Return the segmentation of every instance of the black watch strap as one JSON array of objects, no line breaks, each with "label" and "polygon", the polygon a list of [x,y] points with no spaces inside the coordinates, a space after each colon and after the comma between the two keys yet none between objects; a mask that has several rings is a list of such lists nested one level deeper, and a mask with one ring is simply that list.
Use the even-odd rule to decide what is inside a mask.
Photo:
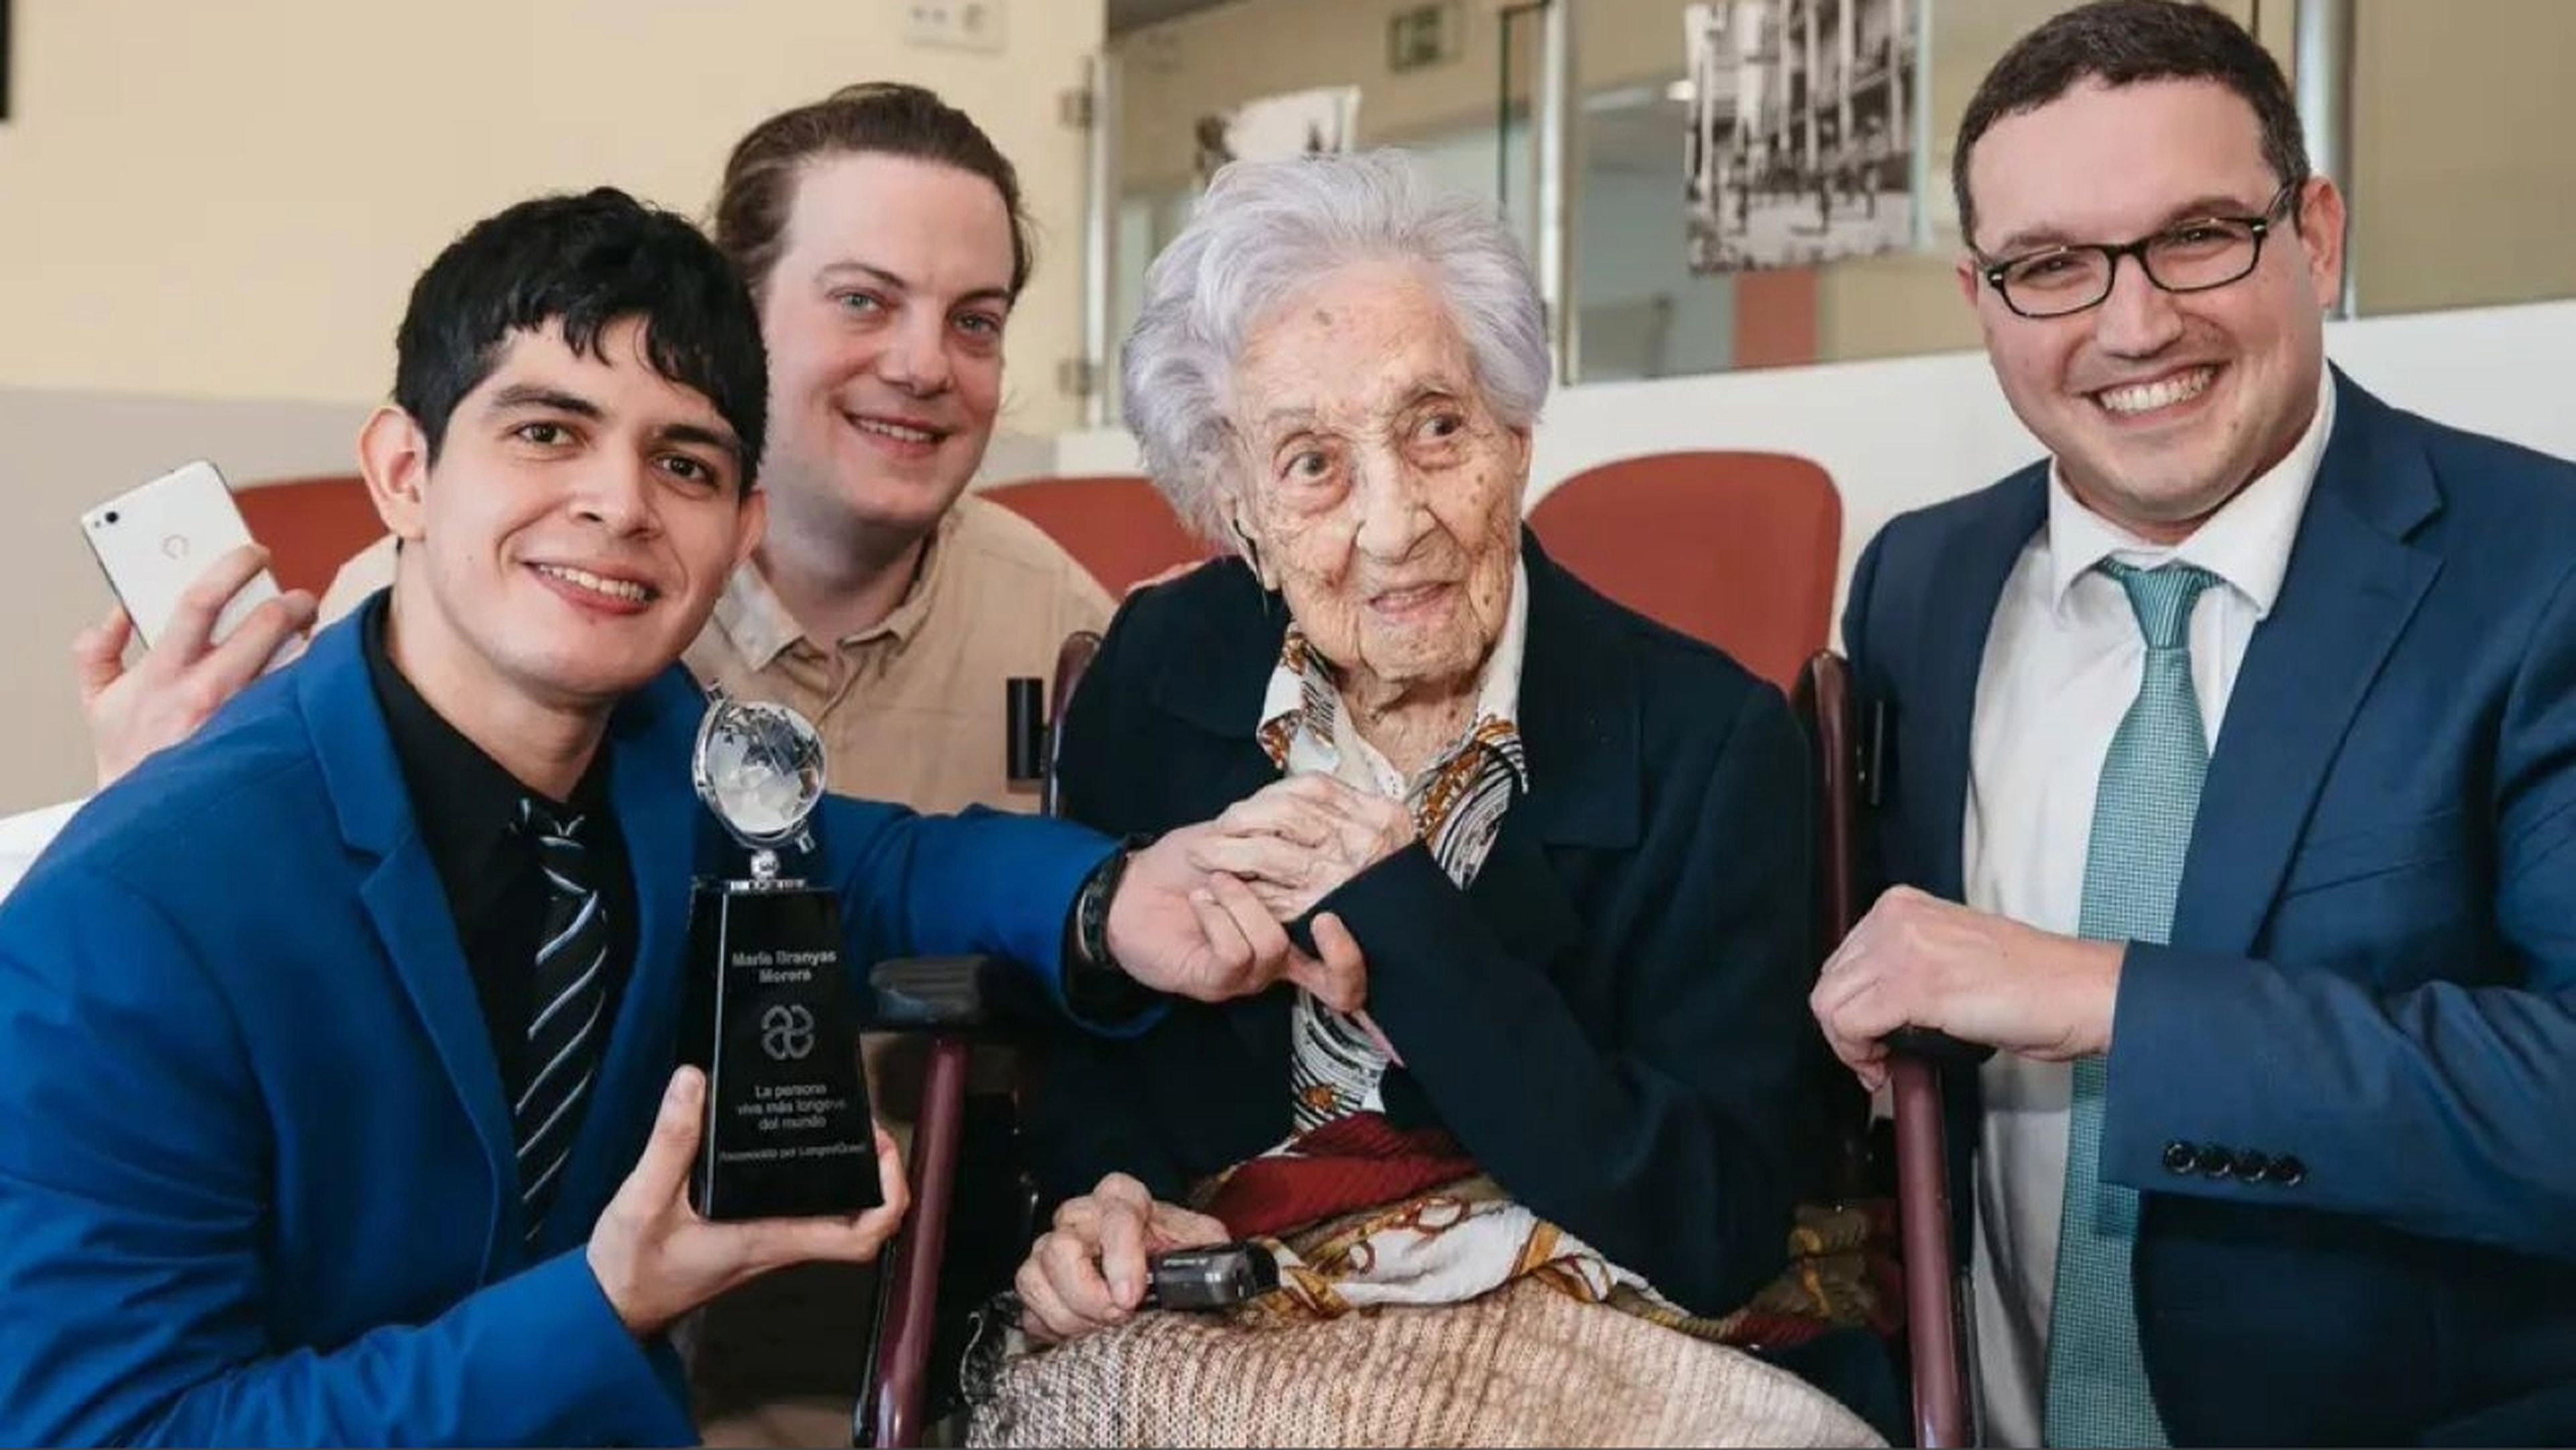
[{"label": "black watch strap", "polygon": [[1086,877],[1077,893],[1067,921],[1063,975],[1066,1004],[1076,1016],[1097,1021],[1111,1021],[1135,1015],[1155,1002],[1155,994],[1126,974],[1116,961],[1105,939],[1109,909],[1133,855],[1152,841],[1151,835],[1130,835]]}]

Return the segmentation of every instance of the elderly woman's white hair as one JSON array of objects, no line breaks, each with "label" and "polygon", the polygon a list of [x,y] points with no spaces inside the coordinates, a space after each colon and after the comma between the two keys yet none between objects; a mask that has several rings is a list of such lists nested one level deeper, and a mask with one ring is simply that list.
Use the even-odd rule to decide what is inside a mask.
[{"label": "elderly woman's white hair", "polygon": [[1147,470],[1184,521],[1210,540],[1227,543],[1226,470],[1232,456],[1227,389],[1252,327],[1280,303],[1351,262],[1417,262],[1436,284],[1469,351],[1489,409],[1508,428],[1532,426],[1546,397],[1552,371],[1542,306],[1525,256],[1488,201],[1434,190],[1399,151],[1231,163],[1217,173],[1189,225],[1151,265],[1143,305],[1121,355],[1124,416],[1139,441]]}]

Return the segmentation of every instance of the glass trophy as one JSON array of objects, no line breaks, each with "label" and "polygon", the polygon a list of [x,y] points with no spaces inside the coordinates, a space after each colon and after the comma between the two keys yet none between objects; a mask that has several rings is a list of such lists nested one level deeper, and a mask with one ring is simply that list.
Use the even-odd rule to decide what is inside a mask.
[{"label": "glass trophy", "polygon": [[807,825],[825,790],[825,750],[811,722],[782,705],[736,700],[714,690],[696,740],[692,775],[697,794],[745,854],[738,876],[701,877],[693,884],[683,1054],[707,1075],[706,1113],[690,1190],[699,1213],[711,1220],[852,1215],[881,1204],[871,1111],[860,1057],[838,895],[786,873],[781,853],[807,857],[815,849]]}]

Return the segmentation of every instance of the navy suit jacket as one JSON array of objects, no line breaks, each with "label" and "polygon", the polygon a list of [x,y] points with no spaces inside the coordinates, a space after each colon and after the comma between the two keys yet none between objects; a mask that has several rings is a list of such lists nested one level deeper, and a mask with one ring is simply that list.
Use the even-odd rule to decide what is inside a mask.
[{"label": "navy suit jacket", "polygon": [[[1802,1004],[1811,981],[1808,768],[1798,729],[1779,693],[1712,649],[1657,626],[1594,593],[1527,545],[1528,620],[1518,717],[1532,786],[1509,808],[1486,866],[1461,892],[1419,843],[1363,872],[1317,906],[1343,918],[1368,958],[1368,1009],[1406,1063],[1388,1072],[1383,1097],[1399,1125],[1444,1125],[1516,1199],[1702,1313],[1733,1310],[1782,1268],[1795,1191],[1792,1161],[1816,1035]],[[1072,816],[1113,833],[1156,831],[1214,815],[1280,776],[1254,736],[1287,616],[1231,559],[1134,596],[1121,611],[1071,705],[1061,749],[1062,802]],[[1291,1132],[1289,987],[1219,1007],[1182,1004],[1138,1039],[1053,1044],[1032,1113],[1030,1153],[1048,1198],[1085,1194],[1110,1170],[1135,1174],[1160,1198],[1180,1202],[1197,1179],[1269,1149]]]},{"label": "navy suit jacket", "polygon": [[[2134,1270],[2145,1365],[2175,1443],[2565,1443],[2576,1434],[2576,843],[2576,466],[2392,409],[2337,374],[2338,413],[2274,609],[2253,633],[2211,761],[2167,946],[2131,945],[2120,981],[2101,1153],[2102,1177],[2145,1193]],[[1962,899],[1962,825],[1975,693],[1989,625],[2014,560],[2045,519],[2046,465],[2035,465],[1984,491],[1897,519],[1871,543],[1856,573],[1845,629],[1862,697],[1888,709],[1890,768],[1874,830],[1882,879]],[[1975,1073],[1949,1071],[1960,1205],[1975,1122]]]},{"label": "navy suit jacket", "polygon": [[[730,870],[690,784],[689,760],[704,697],[676,667],[620,706],[610,729],[612,792],[641,910],[635,963],[563,1187],[532,1248],[524,1245],[510,1118],[475,989],[369,681],[354,618],[321,634],[306,659],[250,689],[193,741],[163,753],[86,807],[0,910],[0,1416],[0,1443],[689,1443],[696,1438],[668,1347],[645,1349],[611,1313],[582,1252],[593,1222],[639,1157],[677,1053],[688,893],[697,870]],[[934,818],[834,797],[818,815],[811,876],[843,892],[854,965],[897,954],[991,951],[1037,965],[1052,982],[1071,893],[1108,844],[1073,825],[992,814]]]}]

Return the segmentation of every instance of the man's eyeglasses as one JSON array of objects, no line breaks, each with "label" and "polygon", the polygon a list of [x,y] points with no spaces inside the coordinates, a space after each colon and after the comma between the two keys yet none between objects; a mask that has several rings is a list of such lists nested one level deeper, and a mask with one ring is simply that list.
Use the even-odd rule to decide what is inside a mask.
[{"label": "man's eyeglasses", "polygon": [[2154,286],[2171,293],[2201,292],[2225,286],[2248,276],[2259,263],[2264,242],[2283,209],[2299,194],[2305,178],[2287,183],[2258,215],[2205,217],[2177,223],[2153,235],[2124,244],[2093,243],[2052,246],[1998,261],[1980,256],[1983,277],[2014,313],[2033,320],[2060,317],[2096,307],[2110,296],[2121,258],[2133,256]]}]

